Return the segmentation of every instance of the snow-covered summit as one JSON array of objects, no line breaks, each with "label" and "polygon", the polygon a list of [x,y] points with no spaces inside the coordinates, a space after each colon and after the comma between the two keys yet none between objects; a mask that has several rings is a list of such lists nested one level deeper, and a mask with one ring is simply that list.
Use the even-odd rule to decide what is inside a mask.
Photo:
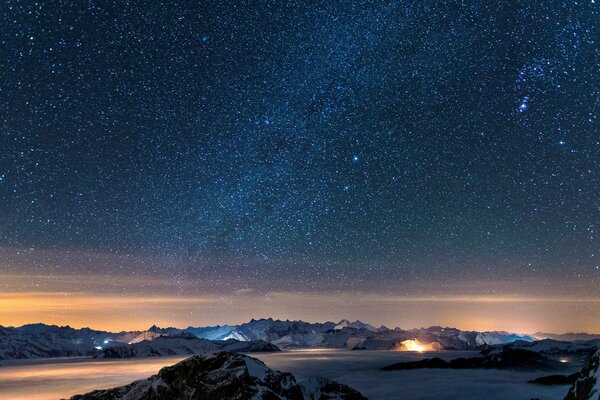
[{"label": "snow-covered summit", "polygon": [[252,320],[237,327],[223,338],[228,339],[233,338],[241,341],[256,340],[263,340],[272,343],[281,348],[305,348],[318,347],[323,341],[324,335],[329,331],[334,329],[336,324],[332,322],[318,323],[310,323],[302,321],[278,320],[269,319]]},{"label": "snow-covered summit", "polygon": [[53,357],[67,357],[88,355],[98,348],[110,345],[116,339],[117,335],[112,333],[93,330],[89,328],[75,329],[68,326],[59,327],[54,325],[36,324],[31,324],[20,327],[0,327],[0,359],[42,358]]},{"label": "snow-covered summit", "polygon": [[128,385],[111,389],[94,391],[87,394],[73,396],[70,400],[177,400],[184,399],[243,400],[247,399],[258,400],[325,400],[329,399],[348,400],[362,400],[366,399],[359,392],[347,386],[324,379],[313,380],[307,384],[299,384],[293,374],[273,371],[261,361],[251,357],[234,353],[222,352],[215,354],[191,357],[172,366],[161,369],[158,374],[144,380],[136,381]]},{"label": "snow-covered summit", "polygon": [[[253,319],[241,325],[231,325],[179,328],[161,328],[155,325],[144,331],[127,331],[116,333],[97,331],[88,328],[78,329],[40,324],[27,325],[19,328],[7,327],[0,327],[0,359],[19,358],[61,357],[93,355],[112,347],[121,347],[156,340],[162,337],[192,337],[211,340],[235,340],[240,342],[261,341],[269,343],[282,349],[330,348],[385,350],[394,350],[401,348],[400,344],[406,341],[419,342],[425,348],[433,348],[447,350],[479,350],[515,342],[525,347],[536,338],[500,331],[481,332],[436,326],[406,330],[398,328],[390,329],[383,326],[378,328],[360,321],[343,320],[338,323],[332,322],[316,323],[294,320],[268,319]],[[573,351],[590,346],[587,342],[569,342],[567,346]],[[543,342],[530,350],[543,352]],[[236,347],[245,347],[237,343]]]},{"label": "snow-covered summit", "polygon": [[598,350],[590,359],[587,365],[583,369],[580,374],[580,377],[574,382],[564,400],[600,400],[600,350]]},{"label": "snow-covered summit", "polygon": [[346,328],[356,329],[361,330],[359,329],[364,329],[372,332],[376,332],[378,329],[373,326],[369,324],[364,323],[358,320],[351,322],[349,320],[343,319],[333,328],[336,330],[338,330]]}]

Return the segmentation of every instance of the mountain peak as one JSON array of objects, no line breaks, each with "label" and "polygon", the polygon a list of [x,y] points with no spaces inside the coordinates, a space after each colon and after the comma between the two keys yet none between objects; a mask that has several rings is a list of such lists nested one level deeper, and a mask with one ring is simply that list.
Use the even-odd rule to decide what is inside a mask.
[{"label": "mountain peak", "polygon": [[374,332],[378,329],[369,324],[364,323],[358,320],[351,322],[347,319],[343,319],[333,328],[336,330],[340,330],[345,328],[360,329],[365,329]]},{"label": "mountain peak", "polygon": [[70,400],[141,400],[146,399],[165,400],[179,398],[189,398],[189,393],[195,393],[195,398],[228,399],[245,399],[256,398],[278,400],[302,400],[315,399],[366,400],[361,394],[348,386],[324,379],[319,379],[307,385],[300,385],[292,374],[272,370],[259,360],[245,355],[225,352],[215,354],[191,357],[172,366],[161,369],[158,374],[144,380],[136,381],[126,386],[105,390],[101,390],[82,395],[73,396]]},{"label": "mountain peak", "polygon": [[587,365],[582,370],[578,379],[574,382],[564,400],[596,400],[600,398],[600,350],[598,350],[590,359]]}]

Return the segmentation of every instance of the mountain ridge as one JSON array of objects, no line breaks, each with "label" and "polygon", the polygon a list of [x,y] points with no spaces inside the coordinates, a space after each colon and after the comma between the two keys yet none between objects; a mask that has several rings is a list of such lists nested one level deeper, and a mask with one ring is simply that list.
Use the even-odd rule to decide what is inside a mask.
[{"label": "mountain ridge", "polygon": [[598,350],[589,360],[580,373],[578,378],[571,386],[564,400],[600,400],[600,350]]},{"label": "mountain ridge", "polygon": [[[0,327],[0,359],[65,357],[78,356],[96,356],[109,348],[128,346],[155,340],[163,336],[191,335],[199,339],[215,340],[220,341],[233,339],[240,342],[259,341],[270,343],[281,349],[326,348],[340,348],[352,350],[408,350],[412,349],[479,350],[492,346],[521,341],[527,343],[535,341],[535,337],[502,331],[465,331],[455,328],[437,326],[409,329],[377,327],[357,320],[353,322],[344,319],[337,323],[329,321],[312,323],[299,320],[282,320],[270,318],[254,319],[242,324],[179,328],[171,327],[163,328],[153,325],[143,331],[126,331],[116,332],[100,331],[89,328],[76,329],[69,326],[46,325],[42,323],[25,325],[21,327]],[[405,346],[406,341],[413,341],[413,346]]]},{"label": "mountain ridge", "polygon": [[227,352],[220,352],[211,355],[191,357],[172,366],[163,368],[156,374],[144,380],[139,380],[123,386],[105,390],[97,390],[86,394],[73,396],[70,400],[178,400],[189,399],[240,400],[253,399],[276,400],[367,400],[359,392],[345,385],[322,378],[300,384],[291,373],[275,371],[268,367],[260,360],[244,355]]}]

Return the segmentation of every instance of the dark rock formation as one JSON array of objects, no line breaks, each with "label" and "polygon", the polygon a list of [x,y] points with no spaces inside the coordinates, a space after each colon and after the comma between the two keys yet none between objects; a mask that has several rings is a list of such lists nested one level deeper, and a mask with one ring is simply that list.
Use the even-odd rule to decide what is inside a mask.
[{"label": "dark rock formation", "polygon": [[70,400],[248,400],[252,399],[275,400],[327,400],[331,399],[348,400],[362,400],[366,399],[357,391],[347,386],[324,379],[315,380],[302,385],[298,383],[293,375],[272,370],[260,361],[251,357],[234,353],[223,352],[204,356],[195,356],[169,367],[162,368],[158,374],[147,379],[134,382],[128,385],[111,389],[94,391],[87,394],[73,396]]}]

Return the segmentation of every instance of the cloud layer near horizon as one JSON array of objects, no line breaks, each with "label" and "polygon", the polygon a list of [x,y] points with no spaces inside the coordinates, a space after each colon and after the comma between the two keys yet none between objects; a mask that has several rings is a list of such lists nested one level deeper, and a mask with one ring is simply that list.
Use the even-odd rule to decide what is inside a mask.
[{"label": "cloud layer near horizon", "polygon": [[[339,320],[343,318],[363,320],[372,324],[406,328],[437,325],[476,330],[505,330],[524,333],[543,331],[561,332],[572,331],[600,332],[600,298],[581,299],[567,296],[557,296],[477,293],[470,287],[464,285],[462,293],[448,293],[442,290],[426,295],[391,293],[384,294],[360,291],[308,292],[281,291],[263,292],[246,287],[225,292],[203,290],[198,287],[196,293],[180,293],[167,286],[159,287],[160,280],[138,277],[134,279],[121,278],[122,285],[118,291],[106,286],[107,282],[115,280],[97,276],[87,276],[85,281],[79,276],[55,276],[51,278],[40,276],[0,275],[0,279],[4,284],[0,288],[0,324],[14,326],[36,322],[119,331],[124,330],[145,329],[151,325],[184,327],[242,323],[252,318],[300,319],[310,321]],[[38,282],[35,288],[24,288],[21,282]],[[95,282],[93,291],[85,285],[90,280]],[[9,290],[16,287],[21,291]]]},{"label": "cloud layer near horizon", "polygon": [[[424,279],[408,274],[400,278],[370,277],[361,284],[335,280],[335,276],[319,275],[300,288],[293,286],[298,277],[290,277],[293,271],[285,268],[276,276],[248,278],[248,271],[222,266],[222,271],[216,271],[218,264],[207,263],[205,267],[215,271],[205,275],[196,270],[177,276],[165,275],[164,265],[186,261],[126,254],[121,256],[99,252],[64,251],[38,249],[25,251],[0,247],[0,325],[16,326],[36,322],[111,330],[145,329],[152,325],[184,327],[242,323],[254,318],[300,319],[310,321],[357,319],[376,325],[406,328],[439,325],[478,330],[505,330],[517,332],[551,331],[556,332],[577,331],[600,332],[600,301],[594,281],[580,277],[558,280],[551,278],[523,277],[510,279],[498,277],[491,281],[485,277],[457,275],[450,278]],[[377,280],[377,289],[373,288],[369,279]],[[43,273],[52,267],[55,273]]]}]

